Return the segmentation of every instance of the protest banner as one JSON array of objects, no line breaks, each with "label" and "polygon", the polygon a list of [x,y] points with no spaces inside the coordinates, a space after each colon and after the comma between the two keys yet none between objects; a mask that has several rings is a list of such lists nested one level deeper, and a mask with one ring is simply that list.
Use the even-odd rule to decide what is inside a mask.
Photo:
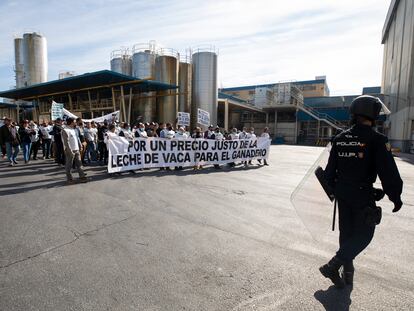
[{"label": "protest banner", "polygon": [[139,138],[129,143],[125,138],[117,136],[111,136],[108,142],[109,157],[108,166],[108,172],[113,173],[145,168],[153,168],[166,167],[223,164],[242,161],[249,161],[255,159],[267,159],[269,154],[270,140],[266,138],[262,138],[241,140],[224,140],[194,139],[190,138],[185,140],[168,139],[158,138]]},{"label": "protest banner", "polygon": [[[82,119],[84,123],[85,122],[91,122],[93,121],[97,123],[103,123],[105,120],[111,123],[118,120],[119,118],[119,110],[112,113],[104,115],[105,116],[98,117],[91,119]],[[67,110],[68,109],[63,108],[63,115],[62,119],[66,120],[68,118],[78,119],[78,116],[74,114]]]},{"label": "protest banner", "polygon": [[177,112],[177,125],[184,126],[190,126],[190,113],[182,112]]},{"label": "protest banner", "polygon": [[51,110],[51,120],[53,120],[53,121],[59,118],[62,119],[63,119],[63,104],[61,103],[57,103],[54,101],[52,101]]},{"label": "protest banner", "polygon": [[206,111],[201,109],[198,109],[197,112],[197,123],[205,126],[209,126],[210,124],[210,116],[209,112]]}]

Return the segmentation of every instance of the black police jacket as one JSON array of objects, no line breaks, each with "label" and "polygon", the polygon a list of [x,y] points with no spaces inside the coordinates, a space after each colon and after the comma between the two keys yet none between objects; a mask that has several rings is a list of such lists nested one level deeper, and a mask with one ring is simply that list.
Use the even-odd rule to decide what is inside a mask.
[{"label": "black police jacket", "polygon": [[364,197],[367,192],[363,189],[372,189],[372,185],[376,180],[377,176],[379,176],[384,191],[392,202],[400,202],[400,197],[402,192],[403,184],[391,151],[391,147],[386,136],[382,135],[369,126],[358,124],[336,136],[333,140],[332,147],[325,172],[329,183],[334,188],[338,198],[342,198],[354,201]]}]

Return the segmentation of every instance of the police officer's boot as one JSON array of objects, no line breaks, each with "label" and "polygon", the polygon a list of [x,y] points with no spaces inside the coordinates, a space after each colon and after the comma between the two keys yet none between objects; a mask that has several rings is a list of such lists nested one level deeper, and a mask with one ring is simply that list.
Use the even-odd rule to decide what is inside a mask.
[{"label": "police officer's boot", "polygon": [[354,268],[352,260],[351,262],[344,263],[343,268],[343,279],[347,285],[353,286]]},{"label": "police officer's boot", "polygon": [[343,264],[344,263],[335,256],[328,263],[324,265],[319,268],[320,271],[323,276],[330,279],[337,288],[343,288],[345,285],[344,281],[341,277],[339,273],[339,269]]}]

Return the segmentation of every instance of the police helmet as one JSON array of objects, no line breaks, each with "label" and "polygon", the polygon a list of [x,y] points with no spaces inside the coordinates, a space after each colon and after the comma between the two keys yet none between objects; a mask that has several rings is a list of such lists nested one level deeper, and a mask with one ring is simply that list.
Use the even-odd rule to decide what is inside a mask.
[{"label": "police helmet", "polygon": [[349,110],[351,115],[357,115],[365,117],[373,121],[377,120],[380,114],[389,114],[390,112],[388,109],[379,98],[369,95],[363,95],[354,99],[352,102]]}]

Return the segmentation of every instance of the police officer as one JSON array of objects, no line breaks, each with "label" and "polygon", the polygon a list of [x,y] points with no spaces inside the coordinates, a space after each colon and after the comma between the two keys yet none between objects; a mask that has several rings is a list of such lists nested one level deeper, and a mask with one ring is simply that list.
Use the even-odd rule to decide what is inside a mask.
[{"label": "police officer", "polygon": [[[368,246],[374,235],[375,225],[379,223],[381,215],[380,210],[375,203],[377,191],[374,190],[373,185],[378,174],[381,181],[384,192],[394,204],[393,212],[399,211],[402,206],[401,196],[403,184],[391,152],[391,148],[386,137],[374,130],[375,122],[378,118],[382,108],[387,109],[379,98],[366,95],[355,98],[350,107],[351,121],[352,127],[334,138],[327,166],[325,172],[327,181],[334,189],[339,211],[339,249],[334,257],[326,264],[319,269],[323,276],[330,279],[336,287],[342,288],[345,284],[352,285],[354,272],[353,259]],[[343,267],[342,277],[338,272]]]}]

